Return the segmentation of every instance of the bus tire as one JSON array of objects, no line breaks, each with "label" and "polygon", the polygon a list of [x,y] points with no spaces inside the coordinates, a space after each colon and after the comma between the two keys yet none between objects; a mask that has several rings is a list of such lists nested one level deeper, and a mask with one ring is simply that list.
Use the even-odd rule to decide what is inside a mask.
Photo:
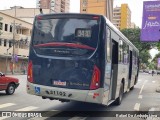
[{"label": "bus tire", "polygon": [[136,75],[135,78],[134,84],[135,86],[138,81],[138,77]]},{"label": "bus tire", "polygon": [[129,89],[132,90],[134,89],[134,85]]},{"label": "bus tire", "polygon": [[119,93],[119,97],[116,99],[115,103],[116,105],[120,105],[122,101],[124,90],[124,86],[122,82],[121,84]]}]

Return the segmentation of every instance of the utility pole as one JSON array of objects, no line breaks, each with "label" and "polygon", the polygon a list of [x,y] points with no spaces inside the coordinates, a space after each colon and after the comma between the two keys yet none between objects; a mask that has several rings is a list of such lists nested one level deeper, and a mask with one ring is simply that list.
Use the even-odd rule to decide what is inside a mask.
[{"label": "utility pole", "polygon": [[[13,24],[13,47],[12,60],[12,74],[14,74],[14,70],[15,58],[15,37],[16,27],[15,23],[16,24],[14,19]],[[15,7],[15,19],[16,17],[16,5]]]},{"label": "utility pole", "polygon": [[13,48],[12,61],[12,74],[14,74],[14,70],[15,58],[15,34],[16,30],[15,21],[14,19],[13,26]]}]

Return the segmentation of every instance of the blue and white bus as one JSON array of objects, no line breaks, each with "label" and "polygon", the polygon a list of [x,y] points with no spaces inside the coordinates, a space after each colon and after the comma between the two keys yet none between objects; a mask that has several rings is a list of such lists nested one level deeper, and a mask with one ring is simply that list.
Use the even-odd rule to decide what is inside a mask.
[{"label": "blue and white bus", "polygon": [[64,13],[62,14],[47,14],[37,15],[34,20],[33,31],[31,39],[29,56],[28,71],[27,80],[28,78],[27,87],[27,92],[30,94],[40,96],[44,99],[48,98],[51,100],[58,100],[63,102],[68,101],[77,101],[101,104],[108,105],[114,101],[118,104],[120,104],[124,93],[134,88],[134,86],[137,82],[138,78],[138,61],[139,51],[107,18],[101,15],[91,14],[78,14]]}]

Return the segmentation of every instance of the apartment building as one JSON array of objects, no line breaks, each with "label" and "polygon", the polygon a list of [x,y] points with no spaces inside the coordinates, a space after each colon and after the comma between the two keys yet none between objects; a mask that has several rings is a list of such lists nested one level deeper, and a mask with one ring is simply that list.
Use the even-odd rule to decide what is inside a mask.
[{"label": "apartment building", "polygon": [[87,13],[100,14],[106,16],[112,23],[113,13],[113,0],[80,0],[80,13]]},{"label": "apartment building", "polygon": [[128,5],[129,4],[121,4],[121,7],[115,7],[113,10],[113,23],[117,28],[121,30],[122,29],[127,28],[131,28],[131,11]]},{"label": "apartment building", "polygon": [[29,51],[29,44],[31,36],[32,28],[32,24],[28,22],[22,20],[1,12],[0,13],[0,17],[2,18],[0,21],[0,32],[2,33],[0,36],[0,71],[7,73],[13,72],[12,71],[13,68],[14,70],[15,73],[19,73],[23,70],[27,68],[28,57]]},{"label": "apartment building", "polygon": [[[11,9],[0,10],[0,12],[5,13],[3,14],[8,14],[9,15],[17,18],[28,22],[33,24],[34,17],[39,14],[40,14],[40,12],[39,8],[24,8],[20,6],[13,6],[15,7],[11,7]],[[45,14],[50,13],[50,9],[45,9],[44,7],[43,12]]]},{"label": "apartment building", "polygon": [[69,12],[70,4],[70,0],[37,0],[36,8],[37,6],[37,8],[50,9],[50,13],[65,13]]}]

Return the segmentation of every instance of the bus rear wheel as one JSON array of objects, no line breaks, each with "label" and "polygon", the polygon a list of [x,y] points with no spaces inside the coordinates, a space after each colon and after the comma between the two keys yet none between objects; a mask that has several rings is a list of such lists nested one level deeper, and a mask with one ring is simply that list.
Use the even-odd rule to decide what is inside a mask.
[{"label": "bus rear wheel", "polygon": [[134,89],[134,85],[129,89],[132,90]]},{"label": "bus rear wheel", "polygon": [[120,105],[122,101],[124,90],[124,86],[122,82],[121,84],[119,93],[119,97],[116,99],[115,103],[116,105]]}]

